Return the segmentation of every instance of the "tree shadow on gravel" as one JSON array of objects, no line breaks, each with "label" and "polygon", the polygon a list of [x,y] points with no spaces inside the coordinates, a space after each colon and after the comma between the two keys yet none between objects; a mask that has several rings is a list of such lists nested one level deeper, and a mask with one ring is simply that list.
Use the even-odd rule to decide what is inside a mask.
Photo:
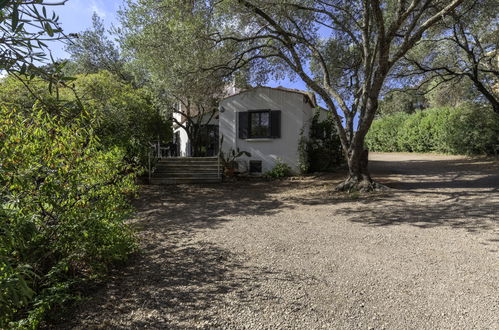
[{"label": "tree shadow on gravel", "polygon": [[135,202],[137,209],[136,215],[130,224],[138,229],[142,252],[134,256],[128,265],[113,271],[108,279],[89,296],[90,300],[77,304],[73,313],[45,328],[56,329],[178,329],[192,328],[194,324],[203,328],[224,327],[212,306],[223,306],[224,297],[229,294],[236,294],[240,302],[262,299],[271,300],[278,297],[254,297],[254,289],[260,284],[273,278],[299,283],[314,279],[305,279],[295,274],[287,274],[262,268],[243,266],[242,257],[210,243],[192,239],[195,231],[214,228],[229,220],[228,216],[239,216],[272,215],[285,206],[270,195],[280,189],[295,185],[291,182],[278,185],[269,185],[258,182],[239,187],[233,184],[196,186],[144,186],[140,199]]},{"label": "tree shadow on gravel", "polygon": [[[370,163],[374,175],[378,177],[381,182],[394,189],[392,196],[386,198],[383,207],[346,207],[341,209],[341,214],[350,215],[353,222],[374,226],[388,226],[408,224],[421,228],[430,228],[441,226],[467,230],[469,232],[481,232],[488,231],[492,234],[499,224],[499,163],[487,158],[473,158],[471,159],[445,160],[413,160],[397,162],[391,161],[374,161]],[[366,205],[371,204],[367,202],[360,202]]]},{"label": "tree shadow on gravel", "polygon": [[[374,175],[379,177],[387,183],[391,188],[403,190],[432,189],[456,189],[487,188],[499,193],[499,162],[491,160],[490,158],[472,158],[470,159],[444,160],[418,160],[396,161],[370,161],[370,167]],[[398,181],[393,179],[398,177]]]},{"label": "tree shadow on gravel", "polygon": [[413,196],[416,200],[420,194],[429,194],[426,192],[422,193],[410,192],[408,199],[394,199],[382,207],[369,208],[363,207],[348,207],[342,208],[338,213],[350,216],[352,222],[375,226],[388,226],[408,224],[424,229],[440,226],[447,226],[453,228],[465,229],[469,232],[491,231],[497,228],[499,223],[499,199],[491,199],[485,196],[478,198],[475,197],[470,199],[465,197],[473,194],[451,193],[437,193],[445,198],[430,204],[426,203],[412,202],[410,196]]}]

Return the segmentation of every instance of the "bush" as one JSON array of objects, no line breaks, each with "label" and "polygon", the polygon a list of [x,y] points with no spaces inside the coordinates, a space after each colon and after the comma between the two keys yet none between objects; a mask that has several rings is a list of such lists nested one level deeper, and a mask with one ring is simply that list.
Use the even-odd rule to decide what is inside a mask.
[{"label": "bush", "polygon": [[128,163],[146,167],[149,148],[149,143],[159,138],[163,141],[169,141],[171,137],[171,127],[160,114],[158,109],[154,106],[151,93],[143,88],[135,88],[107,71],[102,71],[98,73],[85,75],[77,75],[72,83],[74,90],[61,86],[54,86],[51,94],[46,81],[36,78],[25,82],[36,95],[36,97],[28,91],[21,82],[11,77],[3,78],[0,84],[0,106],[15,107],[27,113],[32,111],[33,107],[42,106],[46,112],[67,119],[71,119],[82,114],[82,109],[91,113],[93,120],[92,125],[94,132],[104,147],[118,147],[125,151],[125,158]]},{"label": "bush", "polygon": [[312,119],[310,127],[309,137],[306,138],[302,135],[299,141],[298,151],[299,157],[299,168],[301,173],[305,173],[321,171],[331,171],[344,161],[343,151],[339,137],[332,118],[329,117],[321,122],[319,118],[320,113],[318,110]]},{"label": "bush", "polygon": [[264,173],[263,177],[267,179],[278,179],[288,177],[291,175],[291,168],[285,163],[279,160],[278,160],[276,164],[273,168],[273,169],[265,173]]},{"label": "bush", "polygon": [[472,105],[468,105],[457,108],[446,107],[429,109],[409,115],[400,113],[384,117],[373,122],[371,129],[366,138],[366,144],[370,150],[385,152],[433,152],[459,154],[478,154],[491,153],[494,145],[498,143],[499,129],[499,118],[491,109]]},{"label": "bush", "polygon": [[383,120],[375,120],[370,129],[366,138],[366,145],[369,150],[377,152],[394,152],[399,150],[398,139],[400,129],[409,116],[407,113],[395,113],[395,114],[384,117]]},{"label": "bush", "polygon": [[48,310],[77,297],[72,290],[79,281],[100,276],[112,263],[124,261],[135,248],[133,233],[123,222],[130,211],[126,196],[134,191],[132,170],[123,165],[123,152],[116,147],[104,152],[91,129],[84,128],[85,118],[64,121],[39,110],[28,113],[1,107],[0,112],[0,328],[21,327],[36,328],[45,317]]}]

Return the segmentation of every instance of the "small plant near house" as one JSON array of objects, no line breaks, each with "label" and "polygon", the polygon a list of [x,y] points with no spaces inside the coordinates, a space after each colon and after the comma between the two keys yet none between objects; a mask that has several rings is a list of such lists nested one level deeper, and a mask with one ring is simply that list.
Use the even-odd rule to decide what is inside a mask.
[{"label": "small plant near house", "polygon": [[[231,148],[226,154],[221,149],[219,153],[219,158],[222,165],[224,169],[224,175],[228,177],[234,177],[236,171],[238,167],[237,159],[243,156],[251,157],[250,153],[246,151],[242,151],[238,148],[234,149]],[[223,144],[224,139],[222,135],[221,140],[221,147]]]},{"label": "small plant near house", "polygon": [[264,173],[263,177],[270,180],[275,179],[279,179],[283,178],[288,177],[291,175],[291,169],[288,164],[285,163],[280,160],[279,159],[273,169],[265,173]]}]

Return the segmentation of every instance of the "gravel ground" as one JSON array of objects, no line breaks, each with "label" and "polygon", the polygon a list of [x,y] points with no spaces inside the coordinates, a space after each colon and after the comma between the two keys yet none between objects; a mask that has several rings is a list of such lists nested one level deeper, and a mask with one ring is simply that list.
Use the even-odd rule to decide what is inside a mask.
[{"label": "gravel ground", "polygon": [[180,329],[203,328],[248,329],[499,329],[499,163],[491,160],[448,156],[405,154],[372,154],[370,165],[375,179],[395,189],[387,193],[366,195],[345,195],[332,192],[333,184],[341,179],[342,174],[318,176],[275,182],[255,182],[202,186],[144,187],[133,224],[140,229],[143,251],[129,266],[114,273],[109,282],[92,294],[92,299],[81,304],[58,329]]}]

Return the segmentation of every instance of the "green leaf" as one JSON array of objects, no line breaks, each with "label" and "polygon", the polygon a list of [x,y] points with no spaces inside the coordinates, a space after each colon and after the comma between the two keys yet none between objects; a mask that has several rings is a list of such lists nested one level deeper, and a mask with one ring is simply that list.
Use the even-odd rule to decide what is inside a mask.
[{"label": "green leaf", "polygon": [[10,0],[0,0],[0,9],[2,9],[6,6],[9,1]]},{"label": "green leaf", "polygon": [[45,23],[44,26],[45,30],[51,38],[52,37],[54,36],[54,32],[51,25],[49,23]]},{"label": "green leaf", "polygon": [[11,27],[12,31],[16,31],[17,26],[19,21],[19,16],[18,5],[14,5],[12,11],[12,16]]}]

